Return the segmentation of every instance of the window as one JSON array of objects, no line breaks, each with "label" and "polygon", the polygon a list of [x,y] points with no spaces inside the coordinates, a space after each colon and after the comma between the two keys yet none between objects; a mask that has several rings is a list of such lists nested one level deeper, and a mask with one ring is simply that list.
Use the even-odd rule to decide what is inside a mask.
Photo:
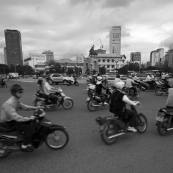
[{"label": "window", "polygon": [[104,62],[105,62],[104,58],[103,61]]},{"label": "window", "polygon": [[108,68],[111,66],[107,65],[107,69]]}]

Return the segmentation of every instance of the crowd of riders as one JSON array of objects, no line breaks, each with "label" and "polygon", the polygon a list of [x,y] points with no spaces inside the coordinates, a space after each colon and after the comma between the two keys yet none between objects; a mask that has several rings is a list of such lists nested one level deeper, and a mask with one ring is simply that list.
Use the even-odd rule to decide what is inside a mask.
[{"label": "crowd of riders", "polygon": [[[112,94],[111,98],[109,103],[106,103],[105,96],[101,90],[106,89],[104,82],[105,79],[96,72],[95,74],[89,77],[92,83],[96,85],[95,91],[97,95],[102,98],[102,104],[109,105],[110,111],[115,115],[117,115],[122,118],[122,120],[126,119],[130,119],[130,123],[127,128],[129,131],[136,132],[135,125],[135,112],[126,108],[126,104],[135,106],[139,104],[139,101],[133,101],[128,98],[124,91],[124,87],[132,88],[136,93],[136,88],[131,84],[135,84],[138,79],[135,75],[129,76],[126,81],[126,83],[121,80],[119,75],[116,76],[114,83],[114,87],[116,88]],[[27,123],[35,117],[32,116],[29,118],[21,115],[17,112],[20,110],[34,110],[38,109],[37,107],[29,106],[22,103],[20,101],[24,89],[20,85],[16,84],[10,88],[11,93],[11,97],[3,104],[1,110],[0,121],[6,122],[7,126],[13,130],[20,131],[24,132],[24,141],[22,146],[21,146],[23,150],[28,151],[33,151],[34,149],[30,143],[32,138],[34,129],[33,124]],[[44,77],[39,77],[37,83],[36,90],[39,95],[47,100],[51,99],[54,105],[57,101],[57,96],[53,94],[59,89],[49,85],[46,76],[42,76]],[[173,109],[173,88],[170,88],[168,92],[168,98],[166,104],[166,109]],[[152,75],[148,75],[146,79],[151,81],[154,79]],[[168,77],[164,76],[163,80],[166,80]]]}]

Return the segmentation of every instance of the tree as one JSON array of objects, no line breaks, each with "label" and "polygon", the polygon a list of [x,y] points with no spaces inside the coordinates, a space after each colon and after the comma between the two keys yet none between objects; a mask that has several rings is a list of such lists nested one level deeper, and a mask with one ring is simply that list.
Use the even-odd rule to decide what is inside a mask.
[{"label": "tree", "polygon": [[104,65],[103,67],[99,67],[99,72],[101,75],[106,74],[106,69]]}]

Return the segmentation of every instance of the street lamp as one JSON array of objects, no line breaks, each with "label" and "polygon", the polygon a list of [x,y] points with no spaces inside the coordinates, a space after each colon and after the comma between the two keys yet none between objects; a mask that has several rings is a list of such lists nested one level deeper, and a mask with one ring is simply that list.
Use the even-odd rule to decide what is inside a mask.
[{"label": "street lamp", "polygon": [[119,59],[115,59],[116,67],[116,75],[117,73],[117,64],[120,60]]}]

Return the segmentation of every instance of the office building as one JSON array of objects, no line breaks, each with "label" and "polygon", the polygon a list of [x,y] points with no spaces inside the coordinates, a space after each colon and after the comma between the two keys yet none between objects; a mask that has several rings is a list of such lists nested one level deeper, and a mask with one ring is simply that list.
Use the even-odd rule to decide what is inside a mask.
[{"label": "office building", "polygon": [[131,52],[130,55],[130,62],[136,62],[141,63],[141,52]]},{"label": "office building", "polygon": [[23,65],[23,55],[22,50],[21,33],[19,31],[15,30],[10,30],[8,29],[4,31],[5,36],[6,50],[6,56],[7,64],[8,66],[12,65],[16,66],[17,65]]},{"label": "office building", "polygon": [[112,26],[110,33],[110,50],[109,54],[113,54],[115,56],[120,57],[121,53],[121,26]]},{"label": "office building", "polygon": [[49,60],[54,60],[54,53],[52,51],[48,50],[49,51],[45,51],[41,54],[45,54],[46,56],[46,62],[51,61]]},{"label": "office building", "polygon": [[155,50],[150,53],[150,62],[151,66],[155,66],[156,64],[161,63],[159,62],[163,59],[164,55],[164,49],[162,48],[158,48],[160,49]]}]

